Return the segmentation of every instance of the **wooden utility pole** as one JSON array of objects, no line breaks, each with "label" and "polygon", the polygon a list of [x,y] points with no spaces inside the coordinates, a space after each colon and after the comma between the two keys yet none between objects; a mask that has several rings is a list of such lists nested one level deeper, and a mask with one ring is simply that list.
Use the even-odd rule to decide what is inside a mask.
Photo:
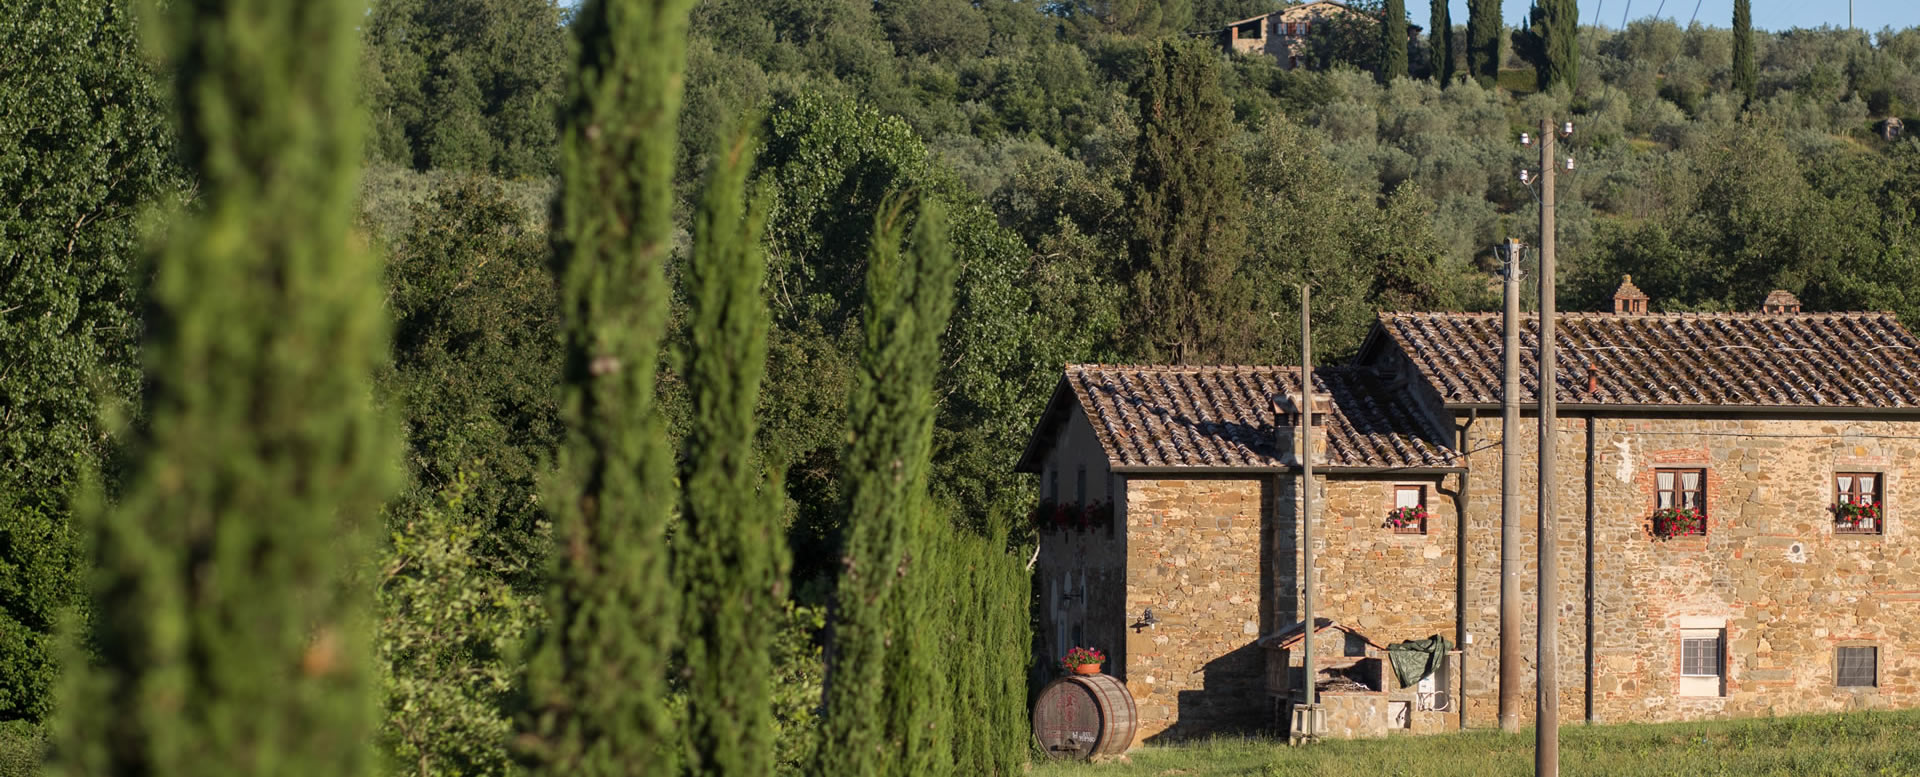
[{"label": "wooden utility pole", "polygon": [[1303,283],[1301,287],[1301,404],[1299,417],[1301,446],[1300,461],[1302,469],[1301,488],[1301,529],[1303,560],[1302,566],[1304,625],[1303,647],[1306,739],[1310,741],[1318,735],[1318,713],[1316,700],[1315,631],[1315,586],[1313,540],[1313,400],[1310,313],[1310,286]]},{"label": "wooden utility pole", "polygon": [[1539,405],[1538,564],[1539,593],[1537,618],[1536,711],[1536,777],[1558,777],[1558,677],[1557,620],[1559,609],[1557,582],[1556,502],[1557,392],[1555,326],[1555,142],[1558,129],[1550,117],[1541,124],[1540,226],[1538,398]]},{"label": "wooden utility pole", "polygon": [[1522,683],[1522,658],[1520,632],[1523,623],[1519,563],[1521,548],[1519,529],[1520,471],[1523,465],[1522,450],[1518,442],[1521,426],[1519,392],[1520,304],[1520,242],[1509,238],[1505,247],[1503,338],[1502,444],[1499,621],[1498,713],[1500,729],[1509,733],[1518,733]]}]

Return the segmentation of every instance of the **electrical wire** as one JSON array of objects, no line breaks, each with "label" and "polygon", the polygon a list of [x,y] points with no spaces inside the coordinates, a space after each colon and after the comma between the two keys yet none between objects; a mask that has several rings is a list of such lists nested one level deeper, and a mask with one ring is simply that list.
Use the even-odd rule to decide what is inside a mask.
[{"label": "electrical wire", "polygon": [[1692,17],[1690,18],[1689,29],[1697,19],[1697,15],[1703,1],[1704,0],[1697,0],[1695,10]]},{"label": "electrical wire", "polygon": [[1631,9],[1631,0],[1628,0],[1626,4],[1626,10],[1623,14],[1621,27],[1620,30],[1625,30]]}]

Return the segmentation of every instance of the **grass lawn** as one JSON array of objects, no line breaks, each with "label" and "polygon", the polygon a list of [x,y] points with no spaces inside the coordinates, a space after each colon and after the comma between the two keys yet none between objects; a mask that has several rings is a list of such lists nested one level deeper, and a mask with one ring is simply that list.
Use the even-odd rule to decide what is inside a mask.
[{"label": "grass lawn", "polygon": [[[1589,726],[1562,722],[1561,769],[1563,775],[1648,776],[1701,775],[1809,777],[1920,776],[1920,710],[1675,724]],[[1393,737],[1385,740],[1333,741],[1293,749],[1276,740],[1228,739],[1135,749],[1124,762],[1097,764],[1053,762],[1036,765],[1032,777],[1467,777],[1532,775],[1532,730],[1513,735],[1479,730],[1452,734]]]}]

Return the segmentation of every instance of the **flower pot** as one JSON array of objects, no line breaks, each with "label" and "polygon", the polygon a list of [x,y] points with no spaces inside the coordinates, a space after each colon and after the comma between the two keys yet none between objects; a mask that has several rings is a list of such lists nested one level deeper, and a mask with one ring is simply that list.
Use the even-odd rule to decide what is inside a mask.
[{"label": "flower pot", "polygon": [[1101,665],[1097,664],[1078,664],[1073,666],[1073,673],[1080,675],[1094,675],[1100,673]]}]

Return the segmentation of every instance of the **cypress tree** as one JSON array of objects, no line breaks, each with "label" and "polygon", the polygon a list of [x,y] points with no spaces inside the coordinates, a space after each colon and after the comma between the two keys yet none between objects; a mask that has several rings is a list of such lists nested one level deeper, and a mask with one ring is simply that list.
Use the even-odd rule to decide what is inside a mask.
[{"label": "cypress tree", "polygon": [[752,467],[757,405],[766,361],[769,314],[760,292],[767,267],[760,247],[761,219],[757,207],[750,212],[743,207],[745,179],[754,157],[744,134],[718,155],[694,227],[694,249],[686,274],[690,297],[690,355],[686,380],[695,415],[687,440],[683,549],[677,560],[685,601],[685,656],[692,774],[756,777],[773,773],[772,664],[770,646],[782,614],[785,559],[777,478],[761,483]]},{"label": "cypress tree", "polygon": [[1195,43],[1167,41],[1152,46],[1145,73],[1134,91],[1142,119],[1128,200],[1133,219],[1127,270],[1132,299],[1123,326],[1133,352],[1145,358],[1175,358],[1227,361],[1247,357],[1241,338],[1249,329],[1245,290],[1235,282],[1246,252],[1246,200],[1240,186],[1244,175],[1231,142],[1237,131],[1219,81],[1219,56]]},{"label": "cypress tree", "polygon": [[1735,88],[1741,95],[1744,103],[1750,104],[1756,95],[1756,76],[1750,6],[1750,0],[1735,0],[1733,12],[1733,67],[1732,80]]},{"label": "cypress tree", "polygon": [[1518,52],[1535,66],[1538,86],[1544,92],[1557,84],[1565,84],[1570,88],[1578,84],[1578,13],[1576,0],[1541,0],[1530,10],[1530,28],[1519,35]]},{"label": "cypress tree", "polygon": [[577,68],[562,119],[562,185],[554,215],[555,266],[565,319],[562,412],[568,430],[549,499],[557,552],[548,595],[548,627],[528,668],[529,734],[521,739],[536,774],[582,777],[631,774],[638,764],[660,774],[674,774],[678,741],[664,707],[665,667],[677,630],[677,595],[668,577],[664,531],[674,506],[672,459],[655,399],[655,377],[669,302],[662,269],[671,247],[672,177],[689,0],[588,0],[572,22],[579,37]]},{"label": "cypress tree", "polygon": [[1383,6],[1383,19],[1380,27],[1382,65],[1378,76],[1383,83],[1391,83],[1394,79],[1406,77],[1408,70],[1408,52],[1407,17],[1404,0],[1386,0]]},{"label": "cypress tree", "polygon": [[951,706],[953,711],[955,774],[1012,776],[1021,772],[1028,739],[1025,674],[1031,639],[1027,621],[1028,575],[1021,557],[1009,552],[1003,528],[982,537],[966,530],[952,530],[944,545],[953,550],[951,583],[944,588],[949,599],[947,620],[956,632],[952,643],[967,645],[969,649],[953,652],[943,665],[953,678]]},{"label": "cypress tree", "polygon": [[1466,51],[1468,74],[1484,88],[1492,89],[1497,83],[1500,60],[1500,40],[1502,32],[1502,24],[1500,14],[1500,0],[1469,0],[1469,19],[1467,32]]},{"label": "cypress tree", "polygon": [[897,197],[879,209],[868,256],[865,341],[849,403],[849,444],[843,455],[846,538],[832,624],[833,638],[827,681],[824,739],[813,773],[819,777],[942,774],[952,767],[945,733],[939,727],[947,695],[937,675],[933,586],[939,580],[932,557],[935,533],[926,494],[934,413],[933,384],[939,361],[939,338],[950,312],[957,268],[947,246],[944,215],[937,201],[923,198],[908,257],[899,250],[907,208]]},{"label": "cypress tree", "polygon": [[1433,79],[1443,88],[1450,85],[1456,73],[1455,62],[1455,54],[1452,47],[1452,26],[1450,16],[1450,3],[1446,0],[1430,0],[1430,23],[1429,40],[1432,60],[1431,65]]},{"label": "cypress tree", "polygon": [[69,775],[366,775],[372,767],[375,716],[366,628],[368,598],[347,580],[368,547],[361,541],[397,475],[394,440],[370,404],[373,375],[387,353],[379,262],[351,238],[361,155],[356,70],[360,4],[346,0],[200,0],[152,17],[179,68],[176,79],[183,161],[200,185],[201,205],[171,224],[152,271],[142,352],[148,424],[135,442],[129,489],[117,506],[100,514],[94,538],[96,661],[74,666],[61,712],[55,773]]}]

